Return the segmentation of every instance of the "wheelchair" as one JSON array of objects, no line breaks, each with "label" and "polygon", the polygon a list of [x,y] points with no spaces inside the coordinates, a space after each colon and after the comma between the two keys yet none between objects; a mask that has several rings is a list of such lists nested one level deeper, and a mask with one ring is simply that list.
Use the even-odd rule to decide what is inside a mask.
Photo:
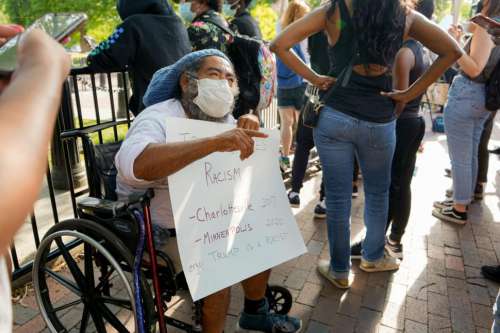
[{"label": "wheelchair", "polygon": [[[51,332],[73,332],[76,323],[76,331],[84,332],[167,332],[167,324],[184,332],[202,332],[201,319],[201,301],[193,303],[191,321],[186,322],[165,315],[168,309],[167,305],[182,289],[189,295],[186,281],[182,272],[177,272],[168,254],[155,250],[153,231],[150,215],[149,204],[154,195],[154,190],[149,190],[142,195],[130,198],[126,201],[118,201],[115,192],[117,171],[114,165],[114,158],[122,142],[93,144],[90,135],[126,122],[109,122],[80,129],[63,132],[61,138],[65,144],[70,140],[80,139],[84,157],[90,196],[80,199],[76,204],[77,218],[59,222],[48,230],[37,251],[33,266],[33,285],[41,314]],[[287,314],[291,308],[293,300],[289,291],[285,287],[268,285],[266,294],[272,313]],[[141,260],[140,250],[145,247],[149,261]],[[55,263],[63,261],[66,269],[58,271]],[[60,297],[61,290],[65,290],[67,295]]]}]

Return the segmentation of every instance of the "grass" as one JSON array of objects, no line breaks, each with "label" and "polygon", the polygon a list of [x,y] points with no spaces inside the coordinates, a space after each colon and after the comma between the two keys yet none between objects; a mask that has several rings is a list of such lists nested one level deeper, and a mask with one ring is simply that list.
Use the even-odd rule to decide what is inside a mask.
[{"label": "grass", "polygon": [[[114,135],[114,131],[112,127],[101,131],[102,135],[103,143],[111,143],[116,141]],[[117,127],[118,140],[120,141],[124,139],[128,130],[127,124],[123,124],[118,126]],[[91,139],[94,144],[99,144],[99,135],[97,132],[90,134]],[[91,126],[96,124],[96,120],[84,119],[83,122],[83,126],[86,127]],[[75,119],[75,123],[79,123],[77,119]]]}]

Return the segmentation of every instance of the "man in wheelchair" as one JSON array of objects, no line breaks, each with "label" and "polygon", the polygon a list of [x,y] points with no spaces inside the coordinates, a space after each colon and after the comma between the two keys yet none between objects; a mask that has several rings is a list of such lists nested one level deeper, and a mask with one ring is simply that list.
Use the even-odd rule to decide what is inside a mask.
[{"label": "man in wheelchair", "polygon": [[[238,85],[233,66],[228,58],[217,50],[209,49],[188,54],[173,65],[158,71],[154,76],[144,98],[144,103],[147,107],[134,121],[116,157],[115,161],[118,172],[117,181],[117,193],[120,199],[138,193],[142,193],[149,188],[154,188],[155,196],[151,202],[151,215],[155,230],[155,242],[158,248],[170,256],[178,273],[182,270],[176,241],[167,241],[169,233],[164,231],[175,228],[171,208],[167,177],[193,162],[214,152],[227,152],[240,151],[240,159],[247,159],[255,150],[252,137],[267,137],[264,133],[259,132],[259,120],[251,114],[238,118],[237,128],[213,137],[174,143],[166,143],[167,117],[178,117],[225,123],[236,123],[231,113],[238,95]],[[290,332],[298,332],[302,325],[301,320],[292,317],[270,313],[265,293],[270,274],[270,269],[241,282],[245,293],[244,309],[240,316],[238,325],[240,329],[264,332],[275,332],[277,327],[285,327]],[[230,288],[226,288],[203,299],[202,318],[203,332],[213,333],[223,332],[225,319],[230,300]]]}]

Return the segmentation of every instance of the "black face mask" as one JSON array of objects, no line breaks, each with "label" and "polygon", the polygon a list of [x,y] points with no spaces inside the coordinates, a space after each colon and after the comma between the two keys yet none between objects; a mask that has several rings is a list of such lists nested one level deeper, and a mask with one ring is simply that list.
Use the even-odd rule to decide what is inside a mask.
[{"label": "black face mask", "polygon": [[482,0],[480,1],[476,4],[476,9],[475,14],[479,14],[482,11],[483,7],[483,2]]}]

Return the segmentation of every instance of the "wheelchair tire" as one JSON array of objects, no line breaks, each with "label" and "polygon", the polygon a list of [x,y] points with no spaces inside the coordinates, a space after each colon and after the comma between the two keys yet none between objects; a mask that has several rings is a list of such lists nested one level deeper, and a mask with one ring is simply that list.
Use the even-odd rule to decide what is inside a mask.
[{"label": "wheelchair tire", "polygon": [[[109,230],[92,221],[83,219],[71,219],[57,224],[49,229],[38,249],[33,266],[33,282],[37,301],[42,315],[50,331],[55,332],[68,332],[75,323],[73,319],[78,319],[80,332],[106,332],[110,329],[119,332],[136,332],[135,307],[132,278],[132,274],[126,274],[122,267],[132,268],[134,259],[130,252],[120,239]],[[145,276],[141,273],[141,288],[145,318],[146,332],[154,332],[155,328],[153,297]],[[83,243],[84,254],[82,262],[83,269],[79,268],[77,263],[63,242],[63,238],[70,237]],[[60,252],[59,256],[63,258],[71,275],[55,272],[47,265],[53,258],[49,256],[52,244],[56,244]],[[103,276],[99,276],[98,271],[94,267],[94,260],[97,256],[110,270]],[[61,300],[51,298],[62,290],[70,293]],[[110,294],[110,289],[115,285],[122,287],[116,296]],[[127,326],[122,323],[124,313],[128,318]],[[59,290],[50,291],[54,284],[59,284]]]},{"label": "wheelchair tire", "polygon": [[288,314],[291,309],[293,302],[293,298],[290,292],[287,288],[281,286],[273,285],[268,285],[266,292],[266,297],[268,301],[269,307],[270,312],[284,315]]}]

